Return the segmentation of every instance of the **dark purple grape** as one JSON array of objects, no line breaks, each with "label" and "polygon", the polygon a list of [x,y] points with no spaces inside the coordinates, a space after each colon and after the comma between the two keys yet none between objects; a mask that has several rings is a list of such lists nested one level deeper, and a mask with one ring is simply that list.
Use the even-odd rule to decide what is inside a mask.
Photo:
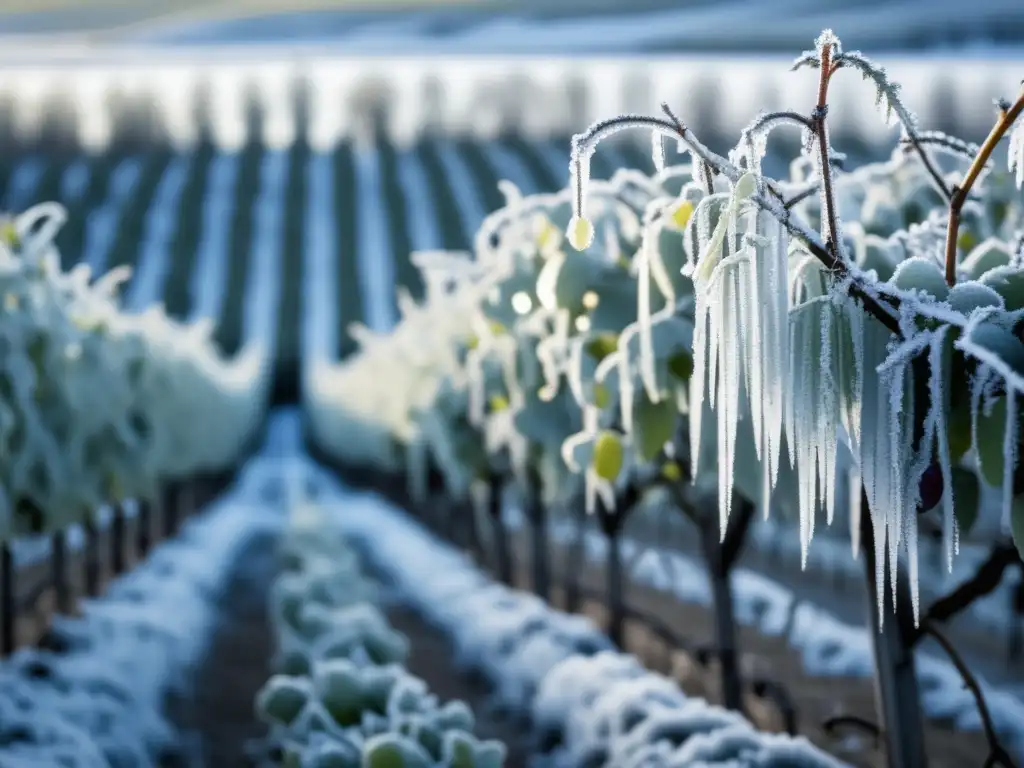
[{"label": "dark purple grape", "polygon": [[933,463],[924,471],[919,484],[919,512],[926,512],[937,506],[943,496],[944,486],[943,477],[940,467],[937,463]]}]

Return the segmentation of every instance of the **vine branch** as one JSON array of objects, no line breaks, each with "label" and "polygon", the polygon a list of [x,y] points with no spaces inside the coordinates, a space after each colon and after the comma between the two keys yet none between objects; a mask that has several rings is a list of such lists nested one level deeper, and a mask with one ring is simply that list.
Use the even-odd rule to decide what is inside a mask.
[{"label": "vine branch", "polygon": [[975,700],[989,748],[989,752],[983,768],[1001,765],[1005,768],[1017,768],[1016,763],[1001,744],[979,682],[967,666],[963,658],[945,635],[931,622],[922,625],[926,634],[932,637],[942,648],[960,674]]},{"label": "vine branch", "polygon": [[855,727],[865,732],[873,737],[876,747],[880,742],[883,734],[880,726],[876,723],[866,718],[853,714],[842,714],[827,718],[822,724],[823,730],[831,736],[834,736],[836,731],[843,727]]},{"label": "vine branch", "polygon": [[998,587],[1006,570],[1018,561],[1016,547],[1006,542],[1000,542],[994,545],[988,556],[972,577],[933,603],[922,618],[920,627],[913,638],[915,644],[926,634],[926,627],[938,622],[945,622],[962,611],[978,599],[989,594]]},{"label": "vine branch", "polygon": [[[838,258],[817,238],[812,230],[794,218],[787,202],[773,186],[769,185],[769,190],[776,202],[756,193],[752,199],[777,219],[790,234],[802,242],[811,254],[817,258],[829,271],[844,277],[849,271],[845,262]],[[668,104],[663,102],[662,109],[669,118],[675,135],[711,167],[734,183],[740,178],[740,172],[725,159],[711,153],[695,138],[693,134],[674,114]],[[856,280],[851,280],[849,288],[850,294],[860,301],[865,310],[879,321],[898,338],[902,337],[897,318]],[[598,126],[594,127],[585,134],[573,138],[574,146],[582,145]],[[628,116],[615,119],[621,124],[630,123],[638,118]],[[654,118],[642,118],[663,124],[665,122]],[[716,160],[723,164],[716,167]]]},{"label": "vine branch", "polygon": [[823,41],[819,52],[820,64],[817,100],[810,120],[810,124],[818,142],[822,208],[825,214],[823,223],[825,227],[824,235],[826,247],[833,257],[840,253],[839,241],[840,235],[832,182],[831,165],[829,159],[830,144],[826,119],[828,111],[827,99],[829,82],[833,72],[831,59],[833,46],[832,38],[826,37]]},{"label": "vine branch", "polygon": [[949,207],[949,215],[945,248],[945,277],[948,285],[953,286],[956,281],[956,267],[957,245],[961,211],[974,184],[980,175],[998,143],[1002,139],[1024,110],[1024,86],[1015,102],[1011,104],[1003,102],[999,106],[999,117],[974,159],[962,182],[954,187]]}]

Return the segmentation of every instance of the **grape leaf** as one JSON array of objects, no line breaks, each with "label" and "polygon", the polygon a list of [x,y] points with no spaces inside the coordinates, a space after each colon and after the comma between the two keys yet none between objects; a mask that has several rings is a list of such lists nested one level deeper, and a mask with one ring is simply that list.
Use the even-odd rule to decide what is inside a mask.
[{"label": "grape leaf", "polygon": [[673,399],[667,398],[657,403],[653,403],[645,395],[634,400],[633,411],[633,431],[634,443],[643,461],[652,461],[674,434],[679,414]]}]

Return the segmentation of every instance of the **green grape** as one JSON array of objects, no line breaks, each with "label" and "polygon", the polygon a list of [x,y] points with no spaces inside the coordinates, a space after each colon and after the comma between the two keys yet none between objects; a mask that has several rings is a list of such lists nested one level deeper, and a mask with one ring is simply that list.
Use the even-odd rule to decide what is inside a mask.
[{"label": "green grape", "polygon": [[683,476],[683,472],[681,467],[677,461],[666,461],[661,468],[661,475],[667,480],[671,482],[679,482]]},{"label": "green grape", "polygon": [[566,236],[571,246],[577,251],[582,251],[589,248],[594,238],[594,229],[592,224],[587,218],[583,217],[574,216],[570,221],[567,228]]},{"label": "green grape", "polygon": [[593,457],[593,466],[598,477],[612,483],[619,475],[624,463],[624,451],[622,441],[618,434],[609,430],[605,430],[599,434],[595,442]]}]

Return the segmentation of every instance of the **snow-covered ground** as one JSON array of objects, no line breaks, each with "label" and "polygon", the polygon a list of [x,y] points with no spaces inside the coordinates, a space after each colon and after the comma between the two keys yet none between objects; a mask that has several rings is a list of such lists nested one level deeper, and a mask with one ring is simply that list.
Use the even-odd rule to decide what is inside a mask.
[{"label": "snow-covered ground", "polygon": [[606,636],[588,619],[558,612],[535,596],[507,588],[492,581],[459,552],[433,537],[404,513],[373,494],[354,493],[321,476],[320,503],[335,507],[337,523],[392,583],[403,600],[451,638],[461,665],[485,675],[496,687],[495,704],[511,716],[528,717],[537,730],[538,745],[557,733],[562,741],[558,750],[534,759],[535,768],[576,768],[587,765],[643,766],[658,755],[661,766],[683,766],[741,755],[749,765],[785,765],[838,768],[840,764],[801,739],[757,733],[743,718],[684,695],[672,681],[643,669],[634,657],[613,652]]},{"label": "snow-covered ground", "polygon": [[[844,623],[826,608],[798,599],[793,591],[762,574],[739,567],[733,574],[733,589],[737,622],[768,636],[784,637],[793,649],[798,652],[808,673],[820,677],[873,677],[875,669],[871,640],[868,628]],[[682,601],[710,607],[712,594],[706,571],[701,563],[681,553],[639,546],[635,541],[625,539],[622,543],[622,555],[635,582],[672,595]],[[917,652],[917,668],[925,713],[931,718],[953,722],[959,730],[981,730],[981,722],[974,699],[953,665],[946,660],[926,653]],[[1015,694],[982,679],[981,683],[995,724],[1012,749],[1024,757],[1024,702]],[[584,542],[588,559],[596,563],[604,562],[607,540],[597,531],[589,531]],[[551,539],[565,546],[573,539],[573,526],[566,524],[551,530]],[[507,523],[515,530],[522,530],[527,523],[520,511],[513,507],[506,511]]]},{"label": "snow-covered ground", "polygon": [[[185,689],[217,622],[218,600],[237,557],[253,536],[275,532],[283,520],[282,510],[266,504],[265,486],[280,468],[269,455],[255,458],[242,472],[233,489],[204,512],[188,520],[177,538],[159,544],[143,563],[111,584],[102,598],[82,603],[80,618],[57,617],[47,650],[21,649],[0,666],[0,718],[4,726],[0,739],[0,763],[7,768],[36,768],[60,765],[137,768],[157,765],[184,747],[162,712],[167,691]],[[271,432],[266,451],[280,450],[281,429]]]}]

